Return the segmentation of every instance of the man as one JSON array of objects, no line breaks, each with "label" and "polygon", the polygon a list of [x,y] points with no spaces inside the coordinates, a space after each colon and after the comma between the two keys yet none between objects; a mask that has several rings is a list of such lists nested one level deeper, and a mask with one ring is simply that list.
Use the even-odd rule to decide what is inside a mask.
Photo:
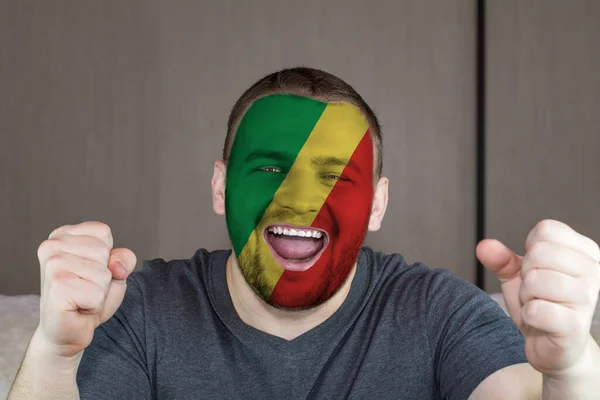
[{"label": "man", "polygon": [[408,265],[399,254],[385,255],[361,246],[367,230],[378,230],[387,206],[387,179],[381,176],[382,154],[379,122],[369,107],[349,85],[326,72],[296,67],[264,77],[241,96],[230,115],[222,162],[216,161],[212,183],[214,211],[226,218],[233,251],[199,251],[190,260],[152,260],[131,275],[136,260],[131,250],[114,248],[109,227],[96,221],[57,228],[39,248],[42,281],[41,318],[9,398],[158,399],[226,398],[231,399],[539,399],[579,399],[600,397],[600,349],[590,335],[590,323],[600,287],[599,245],[556,220],[540,221],[526,239],[526,255],[520,257],[495,240],[484,240],[477,247],[478,258],[499,277],[512,320],[483,292],[445,270],[433,270],[422,264]]}]

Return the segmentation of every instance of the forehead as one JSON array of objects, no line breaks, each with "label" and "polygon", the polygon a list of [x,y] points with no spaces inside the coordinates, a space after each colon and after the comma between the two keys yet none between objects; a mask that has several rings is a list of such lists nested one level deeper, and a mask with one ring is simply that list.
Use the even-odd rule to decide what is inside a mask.
[{"label": "forehead", "polygon": [[237,156],[259,150],[267,150],[273,152],[289,152],[296,153],[295,149],[300,149],[310,137],[311,153],[317,155],[340,156],[345,153],[343,143],[348,142],[354,142],[362,137],[368,129],[368,124],[360,111],[354,106],[347,103],[327,103],[301,96],[282,94],[265,96],[255,101],[248,110],[239,125],[235,138],[232,150],[232,158],[235,152]]}]

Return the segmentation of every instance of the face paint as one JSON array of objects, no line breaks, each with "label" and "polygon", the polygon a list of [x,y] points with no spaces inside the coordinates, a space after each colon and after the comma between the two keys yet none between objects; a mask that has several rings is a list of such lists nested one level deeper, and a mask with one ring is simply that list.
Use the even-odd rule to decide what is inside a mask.
[{"label": "face paint", "polygon": [[304,97],[289,95],[271,95],[255,101],[245,114],[236,133],[227,168],[226,185],[226,217],[229,233],[241,271],[251,288],[268,303],[276,307],[302,309],[313,307],[324,302],[334,295],[347,278],[355,262],[366,233],[373,196],[373,148],[367,122],[356,107],[345,103],[325,103]]}]

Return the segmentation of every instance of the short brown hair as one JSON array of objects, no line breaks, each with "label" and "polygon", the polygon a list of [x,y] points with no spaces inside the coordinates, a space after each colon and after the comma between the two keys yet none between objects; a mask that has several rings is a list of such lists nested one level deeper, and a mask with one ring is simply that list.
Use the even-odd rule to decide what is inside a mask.
[{"label": "short brown hair", "polygon": [[322,70],[304,67],[297,67],[282,70],[270,74],[261,79],[244,92],[235,104],[229,116],[227,128],[227,134],[223,151],[223,161],[227,163],[237,128],[243,116],[252,103],[262,97],[273,94],[292,94],[311,98],[325,102],[345,102],[353,105],[361,111],[369,126],[374,148],[375,182],[382,176],[382,140],[380,124],[374,112],[357,92],[348,84],[341,79]]}]

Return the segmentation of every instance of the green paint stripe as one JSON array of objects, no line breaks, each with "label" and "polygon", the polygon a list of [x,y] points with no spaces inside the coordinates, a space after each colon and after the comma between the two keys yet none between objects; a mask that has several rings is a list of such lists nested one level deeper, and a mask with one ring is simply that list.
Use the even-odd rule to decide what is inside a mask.
[{"label": "green paint stripe", "polygon": [[[271,95],[255,101],[244,116],[237,131],[227,168],[226,187],[226,216],[234,251],[239,256],[253,230],[261,220],[264,213],[284,179],[286,174],[271,174],[267,176],[254,173],[256,169],[269,164],[288,172],[294,161],[326,107],[326,103],[303,97],[290,95]],[[248,161],[250,154],[266,150],[287,155],[286,159],[274,161],[272,157],[268,158],[261,156]]]}]

